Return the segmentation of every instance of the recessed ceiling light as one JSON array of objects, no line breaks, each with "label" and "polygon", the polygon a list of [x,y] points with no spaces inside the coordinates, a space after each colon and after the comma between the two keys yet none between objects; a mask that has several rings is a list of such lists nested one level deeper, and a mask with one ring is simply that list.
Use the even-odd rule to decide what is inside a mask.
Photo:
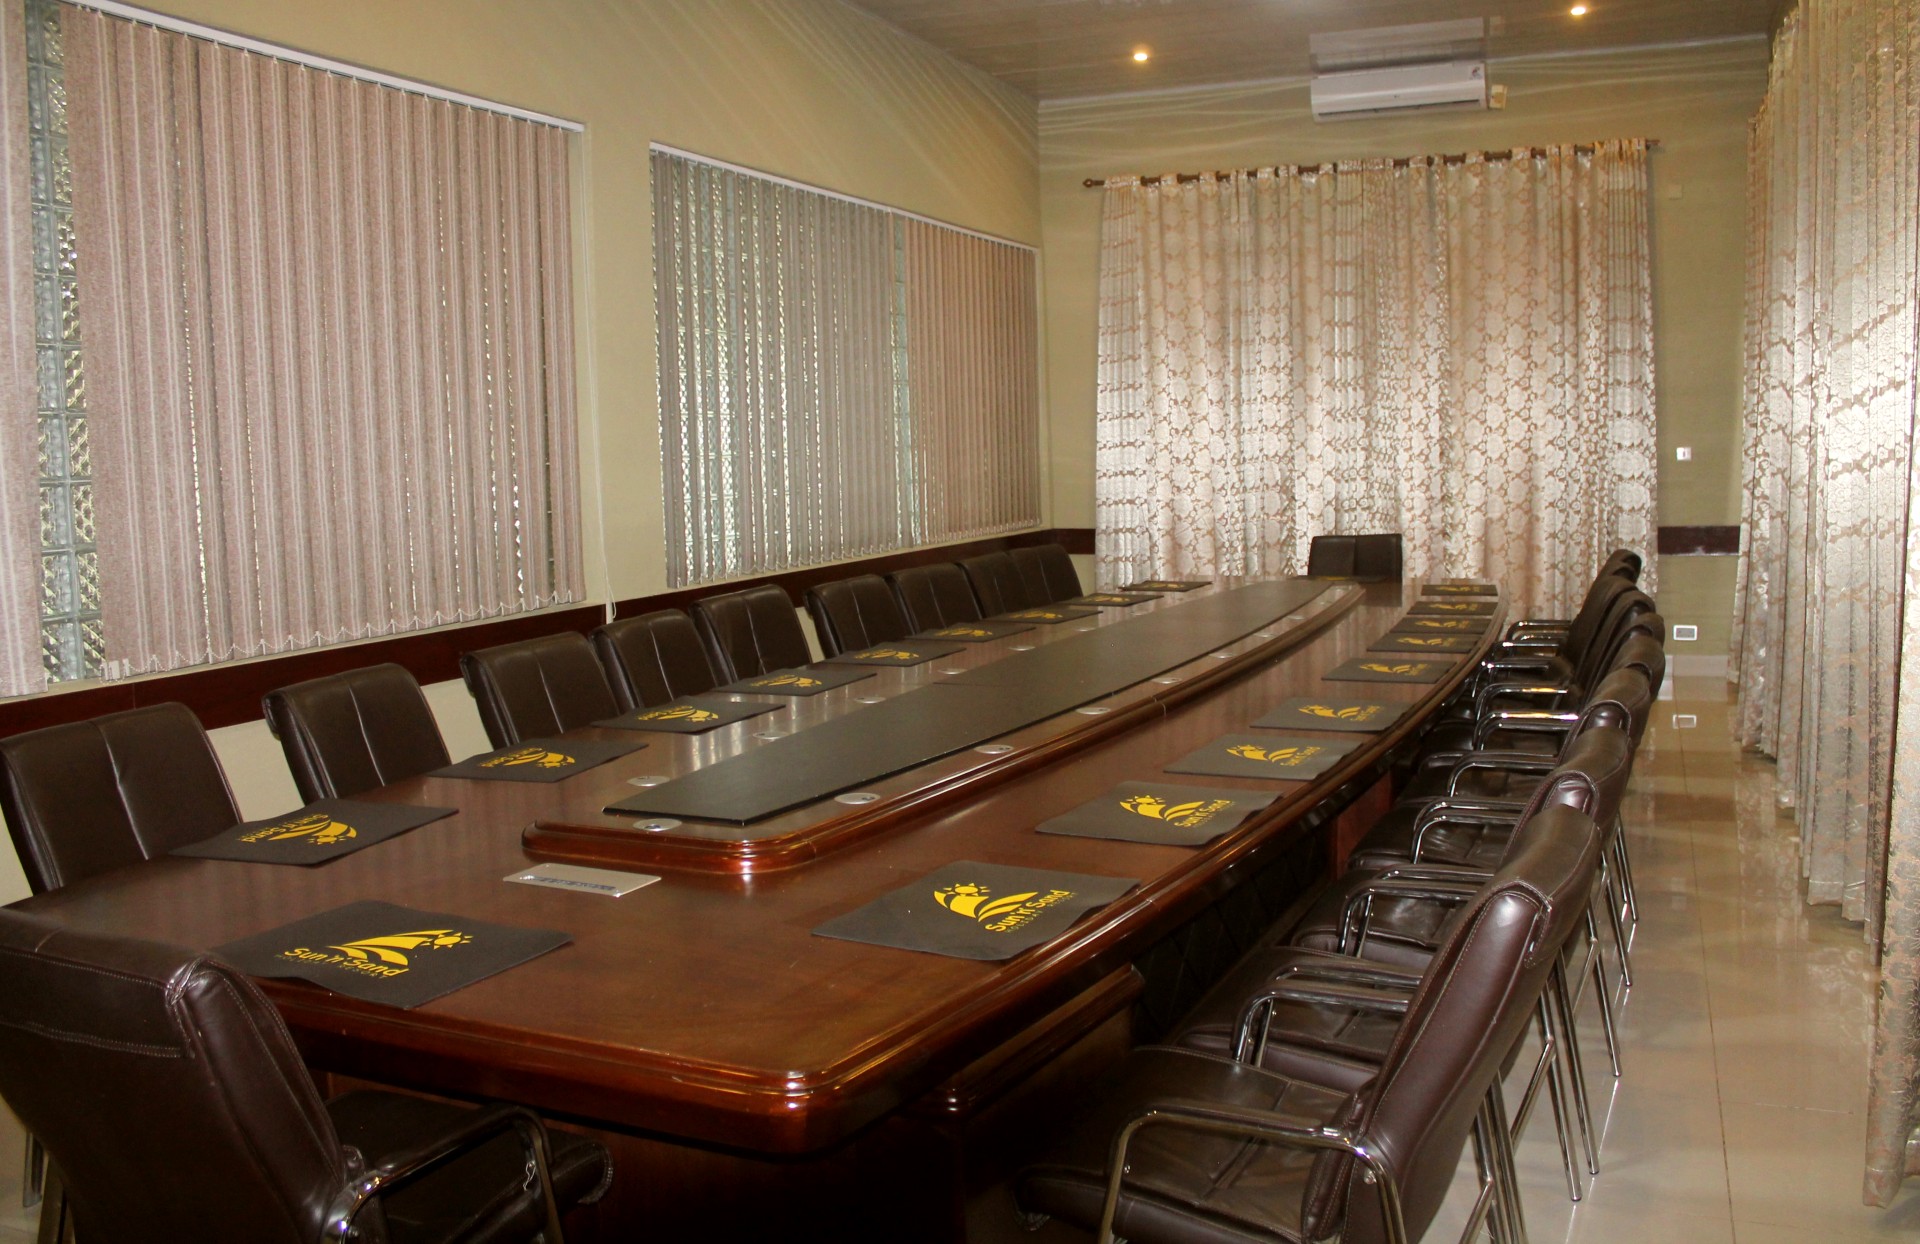
[{"label": "recessed ceiling light", "polygon": [[1576,18],[1581,18],[1587,15],[1589,11],[1589,7],[1585,4],[1574,4],[1569,11],[1571,15]]},{"label": "recessed ceiling light", "polygon": [[1149,61],[1151,57],[1151,52],[1148,48],[1142,47],[1135,49],[1132,53],[1132,60],[1138,63],[1145,63]]}]

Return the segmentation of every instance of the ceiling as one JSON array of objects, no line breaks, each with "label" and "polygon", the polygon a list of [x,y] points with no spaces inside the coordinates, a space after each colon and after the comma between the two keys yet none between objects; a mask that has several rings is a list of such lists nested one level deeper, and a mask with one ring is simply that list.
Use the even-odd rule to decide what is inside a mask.
[{"label": "ceiling", "polygon": [[[1576,20],[1567,11],[1574,0],[852,0],[860,7],[1042,100],[1307,75],[1309,36],[1331,32],[1479,17],[1497,20],[1488,48],[1492,58],[1504,58],[1767,34],[1782,0],[1587,0],[1591,13]],[[1153,52],[1148,64],[1135,64],[1130,54],[1143,45]]]}]

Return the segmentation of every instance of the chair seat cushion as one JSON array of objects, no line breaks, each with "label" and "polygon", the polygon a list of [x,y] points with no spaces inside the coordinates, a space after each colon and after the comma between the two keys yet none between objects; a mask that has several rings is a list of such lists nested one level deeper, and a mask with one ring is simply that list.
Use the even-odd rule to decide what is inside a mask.
[{"label": "chair seat cushion", "polygon": [[[1376,896],[1361,958],[1418,969],[1425,967],[1448,922],[1462,907],[1423,899]],[[1378,874],[1352,871],[1323,893],[1285,938],[1290,945],[1338,953],[1341,949],[1342,916],[1348,899]]]},{"label": "chair seat cushion", "polygon": [[[1356,1091],[1373,1076],[1400,1026],[1401,1015],[1329,1002],[1275,1001],[1261,1066],[1278,1074],[1348,1092]],[[1233,1054],[1239,1018],[1248,1001],[1284,977],[1308,986],[1315,972],[1336,976],[1390,970],[1385,966],[1324,951],[1291,946],[1265,946],[1251,952],[1198,1003],[1177,1028],[1173,1044],[1226,1057]],[[1419,972],[1410,969],[1395,972],[1408,995],[1418,983]]]},{"label": "chair seat cushion", "polygon": [[[1178,1241],[1182,1244],[1298,1244],[1305,1192],[1316,1155],[1309,1151],[1155,1124],[1140,1131],[1129,1148],[1127,1177],[1116,1222],[1116,1233],[1133,1241]],[[1151,1101],[1186,1099],[1273,1112],[1299,1127],[1318,1127],[1338,1119],[1348,1107],[1349,1095],[1199,1052],[1167,1047],[1146,1047],[1131,1054],[1112,1078],[1084,1097],[1048,1150],[1018,1176],[1017,1195],[1022,1209],[1096,1227],[1104,1198],[1109,1147],[1119,1128]]]},{"label": "chair seat cushion", "polygon": [[[537,1193],[524,1190],[525,1151],[517,1131],[509,1131],[380,1198],[392,1244],[424,1244],[456,1237],[486,1244],[525,1241],[544,1228],[544,1218]],[[468,1108],[410,1095],[358,1090],[326,1103],[341,1140],[359,1149],[370,1165],[456,1126]],[[549,1127],[551,1178],[560,1212],[600,1199],[612,1177],[606,1149],[586,1138]]]}]

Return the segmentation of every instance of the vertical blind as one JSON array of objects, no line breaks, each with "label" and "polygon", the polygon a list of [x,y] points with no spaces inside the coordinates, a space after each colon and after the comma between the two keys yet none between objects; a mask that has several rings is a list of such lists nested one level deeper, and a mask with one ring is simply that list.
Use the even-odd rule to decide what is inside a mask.
[{"label": "vertical blind", "polygon": [[82,9],[62,6],[67,105],[98,518],[102,611],[108,656],[136,674],[522,611],[577,599],[582,589],[578,539],[566,134],[555,128],[434,99]]},{"label": "vertical blind", "polygon": [[652,158],[659,381],[668,572],[677,587],[1021,529],[1039,522],[1037,363],[1033,254],[1024,247],[658,148]]}]

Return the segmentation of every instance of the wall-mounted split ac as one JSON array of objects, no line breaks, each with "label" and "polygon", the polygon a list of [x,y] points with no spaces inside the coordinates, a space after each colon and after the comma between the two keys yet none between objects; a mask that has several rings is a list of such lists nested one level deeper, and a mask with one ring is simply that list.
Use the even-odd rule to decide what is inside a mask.
[{"label": "wall-mounted split ac", "polygon": [[1404,110],[1485,109],[1489,102],[1486,66],[1482,61],[1432,63],[1324,74],[1312,78],[1310,90],[1312,111],[1317,120],[1353,119]]}]

